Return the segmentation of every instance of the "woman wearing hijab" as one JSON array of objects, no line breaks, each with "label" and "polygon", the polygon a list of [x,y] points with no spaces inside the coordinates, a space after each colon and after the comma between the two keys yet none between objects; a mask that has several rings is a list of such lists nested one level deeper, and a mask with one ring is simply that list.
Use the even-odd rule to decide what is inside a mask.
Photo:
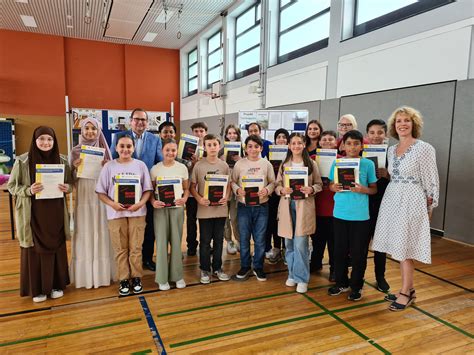
[{"label": "woman wearing hijab", "polygon": [[77,178],[77,169],[82,162],[80,155],[82,145],[96,147],[105,149],[102,165],[111,160],[111,154],[105,138],[96,120],[91,118],[82,121],[79,142],[72,150],[70,160],[76,187],[75,223],[74,234],[72,241],[72,257],[70,270],[71,280],[77,288],[84,287],[88,289],[103,286],[109,286],[114,277],[115,271],[114,257],[107,227],[107,219],[105,205],[100,203],[95,190],[97,179]]},{"label": "woman wearing hijab", "polygon": [[63,291],[69,282],[66,242],[66,238],[70,238],[69,225],[69,218],[65,198],[45,199],[36,199],[34,195],[42,191],[44,187],[42,183],[36,181],[36,164],[63,164],[65,168],[65,183],[58,185],[59,190],[66,194],[72,191],[72,177],[66,157],[59,155],[59,148],[54,130],[48,127],[42,126],[35,129],[29,151],[17,157],[8,184],[8,190],[15,197],[16,211],[16,227],[21,249],[20,295],[33,297],[33,302],[44,302],[49,294],[51,298],[58,298],[63,296]]}]

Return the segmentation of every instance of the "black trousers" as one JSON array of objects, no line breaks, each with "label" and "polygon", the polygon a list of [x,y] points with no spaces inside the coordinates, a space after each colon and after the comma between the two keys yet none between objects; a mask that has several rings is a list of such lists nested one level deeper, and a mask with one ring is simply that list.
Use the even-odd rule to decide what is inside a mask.
[{"label": "black trousers", "polygon": [[273,237],[273,247],[280,249],[285,246],[282,240],[282,237],[278,236],[278,223],[277,219],[279,200],[280,202],[280,197],[275,194],[272,194],[269,199],[268,203],[269,207],[268,220],[266,233],[265,238],[265,252],[269,252],[272,248],[272,244],[271,242]]},{"label": "black trousers", "polygon": [[311,236],[313,248],[311,256],[311,260],[310,269],[315,270],[322,268],[323,264],[323,258],[325,249],[327,244],[328,249],[330,270],[332,272],[334,269],[334,220],[332,216],[326,217],[316,217],[316,233]]},{"label": "black trousers", "polygon": [[142,246],[142,258],[143,262],[152,260],[154,254],[155,240],[154,228],[153,217],[153,213],[154,209],[151,203],[147,201],[146,206],[147,210],[146,219],[146,225],[144,235],[144,240]]},{"label": "black trousers", "polygon": [[187,246],[188,250],[196,250],[198,246],[197,235],[197,212],[198,206],[197,202],[195,198],[190,196],[186,203],[186,216],[187,234],[186,238]]},{"label": "black trousers", "polygon": [[224,235],[224,229],[226,218],[221,218],[199,219],[200,233],[200,247],[199,251],[200,261],[200,269],[204,271],[211,271],[211,240],[213,245],[212,270],[215,271],[220,270],[222,266],[222,254]]},{"label": "black trousers", "polygon": [[[341,287],[346,287],[350,286],[352,290],[356,291],[362,289],[364,281],[364,277],[367,264],[368,244],[370,237],[370,221],[350,221],[334,218],[334,249],[336,286]],[[348,267],[347,262],[348,260],[347,255],[351,255],[352,263],[352,269],[350,281],[348,277]]]},{"label": "black trousers", "polygon": [[[375,272],[376,280],[380,280],[385,278],[386,262],[386,253],[379,252],[374,250],[374,258]],[[367,244],[370,244],[370,239],[373,238],[376,226],[381,201],[370,201],[369,205],[370,217],[370,238]]]}]

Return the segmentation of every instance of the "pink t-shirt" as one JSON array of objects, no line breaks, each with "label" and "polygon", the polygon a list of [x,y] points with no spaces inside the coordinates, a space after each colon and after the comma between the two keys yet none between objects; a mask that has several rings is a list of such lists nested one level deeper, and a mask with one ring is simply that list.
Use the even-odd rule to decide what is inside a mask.
[{"label": "pink t-shirt", "polygon": [[[148,168],[142,161],[135,159],[128,163],[120,163],[115,159],[105,164],[100,174],[96,188],[96,193],[103,193],[113,200],[114,198],[114,182],[113,178],[117,175],[139,175],[142,193],[146,191],[152,191],[153,189]],[[128,211],[116,211],[111,207],[107,205],[106,208],[108,220],[116,219],[126,217],[134,217],[145,216],[147,211],[146,205],[134,212]]]}]

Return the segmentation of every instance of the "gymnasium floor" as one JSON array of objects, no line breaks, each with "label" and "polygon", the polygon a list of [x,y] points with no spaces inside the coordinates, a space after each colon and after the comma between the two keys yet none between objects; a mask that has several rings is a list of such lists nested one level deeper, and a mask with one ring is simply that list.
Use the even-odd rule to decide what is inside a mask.
[{"label": "gymnasium floor", "polygon": [[[327,295],[327,265],[322,273],[312,275],[309,292],[302,296],[284,285],[287,275],[284,264],[266,265],[268,281],[259,283],[254,276],[245,282],[214,282],[207,286],[199,283],[198,257],[185,257],[185,277],[188,287],[182,290],[158,291],[152,272],[146,272],[143,279],[145,292],[138,296],[118,297],[117,286],[88,290],[68,287],[63,298],[35,304],[28,298],[19,298],[19,249],[17,241],[11,241],[8,217],[8,201],[5,193],[0,192],[0,315],[0,353],[175,353],[446,353],[474,353],[474,248],[440,238],[433,238],[433,265],[416,264],[415,285],[417,292],[417,304],[403,312],[395,313],[387,310],[388,303],[383,301],[383,295],[374,288],[373,258],[370,252],[363,297],[360,302],[349,302],[344,295],[333,297]],[[393,290],[400,288],[398,263],[388,259],[386,276]],[[238,256],[224,256],[226,272],[235,273],[239,268]]]}]

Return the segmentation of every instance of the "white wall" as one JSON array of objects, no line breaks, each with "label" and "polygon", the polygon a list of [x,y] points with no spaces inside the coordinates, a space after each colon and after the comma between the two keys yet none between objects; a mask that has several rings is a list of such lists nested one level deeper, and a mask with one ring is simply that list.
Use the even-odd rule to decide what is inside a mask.
[{"label": "white wall", "polygon": [[[347,95],[453,80],[462,80],[474,77],[474,50],[473,46],[474,0],[461,0],[404,20],[360,36],[340,41],[343,36],[343,0],[332,0],[330,38],[328,47],[299,58],[268,68],[264,101],[267,107],[336,98]],[[227,95],[225,105],[225,113],[233,113],[241,110],[261,108],[261,97],[254,90],[259,85],[257,73],[241,79],[227,83]],[[181,99],[181,120],[186,120],[221,115],[224,107],[221,99],[212,100],[200,93]],[[193,40],[181,49],[181,59],[201,41],[225,21],[234,21],[235,13],[249,6],[253,2],[240,0],[232,7],[227,18],[219,18]],[[185,95],[186,75],[182,73],[182,96]],[[186,70],[187,63],[182,62],[182,70]],[[234,39],[227,39],[225,44]]]}]

